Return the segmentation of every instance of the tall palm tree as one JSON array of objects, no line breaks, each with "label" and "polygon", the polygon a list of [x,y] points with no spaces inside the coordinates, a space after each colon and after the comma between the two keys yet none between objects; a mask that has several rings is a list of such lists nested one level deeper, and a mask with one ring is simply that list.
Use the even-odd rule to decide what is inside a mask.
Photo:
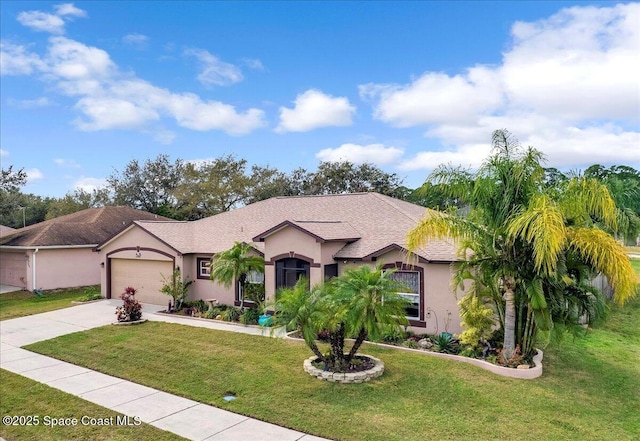
[{"label": "tall palm tree", "polygon": [[621,304],[637,293],[637,284],[632,267],[621,246],[600,227],[616,229],[616,207],[606,187],[594,180],[576,178],[563,183],[560,188],[547,189],[544,184],[543,154],[532,148],[522,149],[505,129],[493,133],[493,152],[475,174],[460,168],[440,166],[427,179],[470,207],[465,216],[455,211],[441,212],[428,210],[428,214],[407,236],[408,247],[412,252],[430,240],[449,237],[458,240],[460,254],[463,260],[453,278],[458,286],[468,279],[472,280],[471,293],[493,302],[504,331],[503,356],[506,360],[515,354],[517,344],[525,355],[532,353],[538,330],[554,330],[554,324],[565,323],[584,313],[594,321],[602,310],[601,299],[596,290],[584,283],[584,272],[574,271],[577,266],[587,267],[589,274],[603,273],[615,289],[614,300]]},{"label": "tall palm tree", "polygon": [[240,301],[241,301],[240,307],[244,309],[244,291],[247,274],[252,271],[264,273],[264,258],[249,253],[254,249],[246,243],[235,242],[230,249],[214,255],[211,260],[210,273],[210,279],[219,283],[229,289],[235,283],[239,284]]}]

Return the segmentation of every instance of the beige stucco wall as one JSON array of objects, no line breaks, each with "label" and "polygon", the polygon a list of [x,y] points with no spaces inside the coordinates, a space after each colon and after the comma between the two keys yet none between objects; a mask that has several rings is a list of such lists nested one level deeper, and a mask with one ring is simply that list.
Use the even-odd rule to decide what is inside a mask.
[{"label": "beige stucco wall", "polygon": [[[425,333],[434,334],[446,331],[456,334],[462,331],[457,303],[456,293],[451,289],[452,266],[447,263],[420,263],[413,259],[407,262],[407,257],[404,253],[397,251],[392,251],[377,258],[375,262],[350,261],[346,263],[340,260],[338,268],[340,276],[348,269],[356,268],[364,264],[372,265],[383,264],[393,264],[397,262],[419,266],[424,269],[424,308],[426,327],[418,327],[410,326],[408,329],[416,333]],[[462,297],[464,293],[457,293],[458,298]]]},{"label": "beige stucco wall", "polygon": [[[307,258],[312,259],[314,264],[320,264],[322,259],[322,250],[321,243],[317,242],[313,237],[293,227],[287,227],[270,235],[265,240],[265,262],[269,262],[274,256],[295,254],[293,257],[303,256]],[[275,265],[266,264],[265,267],[265,293],[267,301],[273,300],[275,295]],[[310,281],[311,285],[318,284],[323,281],[323,267],[310,267]]]},{"label": "beige stucco wall", "polygon": [[36,275],[35,288],[47,290],[52,289],[92,285],[96,285],[100,283],[100,256],[90,248],[80,248],[76,249],[40,249],[36,255]]},{"label": "beige stucco wall", "polygon": [[196,255],[186,255],[183,259],[183,265],[181,268],[183,276],[195,282],[190,285],[188,299],[189,301],[201,299],[203,300],[216,298],[220,304],[233,305],[235,298],[235,292],[234,287],[227,288],[217,283],[207,279],[197,279],[198,272],[197,263],[198,258],[205,258],[210,259],[211,255],[198,254]]},{"label": "beige stucco wall", "polygon": [[[23,287],[28,290],[39,289],[44,290],[93,285],[100,284],[100,274],[99,257],[97,253],[92,251],[91,247],[86,248],[47,248],[29,249],[10,250],[4,249],[0,252],[0,266],[2,266],[2,283]],[[35,266],[35,285],[34,282],[34,264]]]}]

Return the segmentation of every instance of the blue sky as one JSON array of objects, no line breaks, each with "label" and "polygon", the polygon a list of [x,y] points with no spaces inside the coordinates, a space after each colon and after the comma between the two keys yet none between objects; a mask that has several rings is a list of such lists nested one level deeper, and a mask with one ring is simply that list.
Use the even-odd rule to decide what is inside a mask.
[{"label": "blue sky", "polygon": [[78,187],[90,190],[105,183],[104,179],[133,159],[143,161],[163,153],[186,160],[207,160],[231,153],[253,164],[270,165],[287,172],[301,166],[313,171],[321,160],[371,162],[404,178],[409,187],[419,186],[434,167],[444,162],[476,167],[487,154],[492,130],[507,127],[524,145],[532,145],[546,153],[548,166],[576,171],[594,163],[640,165],[640,3],[586,2],[224,2],[52,2],[4,1],[0,3],[1,70],[0,93],[0,158],[3,169],[11,165],[28,170],[29,182],[24,191],[57,198]]}]

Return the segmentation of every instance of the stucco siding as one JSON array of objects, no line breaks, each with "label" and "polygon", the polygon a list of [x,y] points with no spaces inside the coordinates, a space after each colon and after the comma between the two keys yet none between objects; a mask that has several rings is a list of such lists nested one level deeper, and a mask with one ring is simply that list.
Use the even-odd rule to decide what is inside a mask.
[{"label": "stucco siding", "polygon": [[0,284],[14,286],[27,287],[27,271],[29,256],[24,250],[11,251],[5,250],[0,250]]},{"label": "stucco siding", "polygon": [[36,255],[36,284],[35,288],[44,290],[51,289],[93,285],[100,284],[100,256],[90,248],[79,248],[77,249],[40,249]]},{"label": "stucco siding", "polygon": [[427,326],[424,332],[431,333],[438,333],[446,331],[456,334],[461,332],[459,309],[456,301],[465,294],[462,292],[455,292],[451,286],[451,280],[453,268],[451,264],[441,263],[432,263],[425,266],[425,310]]},{"label": "stucco siding", "polygon": [[209,259],[211,255],[196,254],[198,255],[188,255],[184,256],[182,269],[184,277],[195,282],[190,285],[187,299],[190,301],[202,299],[203,300],[215,298],[220,304],[233,305],[235,298],[235,292],[234,287],[227,288],[217,283],[207,279],[199,279],[197,266],[198,258],[204,258]]}]

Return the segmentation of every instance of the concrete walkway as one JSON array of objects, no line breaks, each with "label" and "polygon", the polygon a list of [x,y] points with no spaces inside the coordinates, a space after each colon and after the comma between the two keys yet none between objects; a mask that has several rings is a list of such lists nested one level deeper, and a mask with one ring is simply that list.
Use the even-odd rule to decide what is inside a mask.
[{"label": "concrete walkway", "polygon": [[[141,421],[191,440],[229,441],[234,440],[242,441],[256,439],[267,441],[320,441],[324,439],[267,423],[140,385],[22,349],[21,346],[52,338],[109,324],[115,320],[115,307],[122,302],[114,300],[105,300],[88,304],[0,322],[0,368],[10,371],[61,390],[120,413],[134,417],[139,417]],[[143,305],[143,318],[156,321],[164,321],[213,328],[221,325],[197,320],[152,314],[163,307],[152,305]],[[254,333],[261,330],[230,325],[225,325],[235,332]]]}]

